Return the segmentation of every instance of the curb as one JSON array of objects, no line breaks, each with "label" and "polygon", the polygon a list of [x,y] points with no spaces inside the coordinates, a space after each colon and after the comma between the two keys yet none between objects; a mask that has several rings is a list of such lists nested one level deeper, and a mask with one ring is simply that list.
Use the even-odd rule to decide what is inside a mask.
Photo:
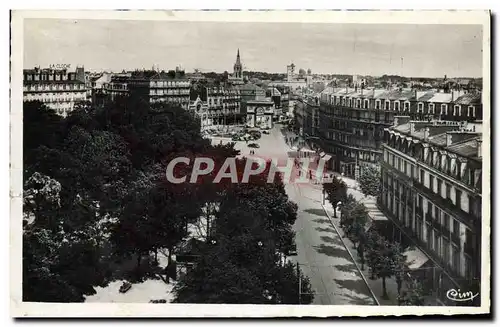
[{"label": "curb", "polygon": [[331,225],[333,226],[341,241],[344,246],[349,254],[353,262],[361,276],[371,294],[375,301],[378,306],[380,306],[380,303],[378,299],[370,286],[363,273],[359,267],[351,252],[349,248],[345,243],[339,231],[333,222],[331,217],[327,210],[323,204],[321,204],[322,207],[330,221]]}]

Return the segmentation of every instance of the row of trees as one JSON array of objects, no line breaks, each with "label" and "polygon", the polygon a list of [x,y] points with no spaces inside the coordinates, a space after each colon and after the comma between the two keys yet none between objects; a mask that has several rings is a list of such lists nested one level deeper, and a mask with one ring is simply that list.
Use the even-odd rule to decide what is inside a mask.
[{"label": "row of trees", "polygon": [[[137,262],[134,276],[125,278],[143,279],[147,276],[159,276],[161,272],[140,267],[144,259],[167,248],[170,266],[177,244],[188,237],[187,225],[205,221],[205,245],[196,267],[176,289],[178,302],[227,303],[291,303],[299,301],[298,280],[298,275],[291,265],[278,260],[294,242],[291,226],[296,218],[296,206],[288,200],[281,182],[274,184],[261,183],[258,175],[247,185],[211,182],[227,157],[234,158],[239,154],[232,146],[213,146],[201,136],[199,123],[181,108],[165,104],[151,104],[129,96],[102,107],[95,107],[88,103],[81,103],[67,118],[62,118],[39,102],[24,103],[24,171],[23,286],[23,300],[43,302],[80,302],[95,292],[94,287],[107,285],[112,280],[125,277],[121,273],[122,262],[135,258]],[[178,156],[190,157],[205,156],[216,158],[217,168],[212,175],[205,176],[196,183],[171,184],[165,179],[165,168],[169,161]],[[175,173],[189,174],[192,168],[189,164]],[[247,161],[235,160],[240,172]],[[305,293],[311,293],[308,280],[304,278]],[[300,300],[305,304],[313,300],[311,296]],[[256,245],[261,251],[254,251]]]},{"label": "row of trees", "polygon": [[[330,183],[324,184],[324,191],[329,201],[335,206],[340,207],[340,225],[344,233],[344,237],[348,237],[352,242],[360,260],[362,271],[367,264],[371,279],[381,278],[383,287],[382,298],[388,298],[386,283],[387,278],[395,277],[397,283],[399,303],[403,305],[423,305],[423,294],[421,286],[417,283],[413,283],[402,292],[403,283],[407,269],[405,251],[399,243],[391,243],[380,234],[376,228],[368,225],[370,219],[366,207],[347,192],[348,188],[345,182],[336,177]],[[378,173],[376,169],[368,168],[361,174],[359,183],[363,194],[377,195],[379,184]]]}]

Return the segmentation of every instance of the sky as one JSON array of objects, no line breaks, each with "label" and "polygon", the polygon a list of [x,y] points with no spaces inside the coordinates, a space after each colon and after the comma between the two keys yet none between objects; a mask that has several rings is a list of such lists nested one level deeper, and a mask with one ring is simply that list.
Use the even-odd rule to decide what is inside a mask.
[{"label": "sky", "polygon": [[390,74],[418,77],[482,77],[482,25],[430,25],[290,23],[199,22],[166,21],[25,19],[24,24],[24,69],[36,66],[47,67],[52,64],[83,65],[86,70],[101,70],[116,71],[145,68],[150,69],[154,64],[165,71],[180,66],[188,72],[199,69],[203,72],[232,72],[238,47],[244,70],[286,73],[286,66],[293,62],[297,68],[311,69],[314,74],[354,74],[378,76]]}]

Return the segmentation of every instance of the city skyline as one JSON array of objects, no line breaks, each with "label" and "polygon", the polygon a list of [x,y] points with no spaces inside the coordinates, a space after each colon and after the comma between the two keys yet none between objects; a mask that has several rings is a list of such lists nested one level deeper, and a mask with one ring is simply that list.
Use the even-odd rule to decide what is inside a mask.
[{"label": "city skyline", "polygon": [[239,47],[244,70],[286,73],[286,65],[294,62],[297,72],[301,68],[320,74],[398,75],[412,77],[482,77],[482,25],[413,25],[366,24],[234,23],[166,21],[26,19],[24,26],[24,68],[36,66],[47,67],[53,64],[83,65],[88,70],[99,70],[117,71],[156,67],[167,70],[180,66],[189,72],[199,68],[202,72],[232,72],[237,50]]}]

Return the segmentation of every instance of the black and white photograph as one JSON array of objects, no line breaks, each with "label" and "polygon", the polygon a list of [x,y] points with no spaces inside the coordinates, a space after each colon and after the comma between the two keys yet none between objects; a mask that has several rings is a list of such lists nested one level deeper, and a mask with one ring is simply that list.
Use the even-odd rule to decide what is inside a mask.
[{"label": "black and white photograph", "polygon": [[490,195],[490,13],[486,11],[251,12],[167,11],[19,11],[12,11],[11,86],[11,299],[16,303],[10,313],[16,316],[182,316],[242,317],[353,316],[421,314],[490,313]]}]

